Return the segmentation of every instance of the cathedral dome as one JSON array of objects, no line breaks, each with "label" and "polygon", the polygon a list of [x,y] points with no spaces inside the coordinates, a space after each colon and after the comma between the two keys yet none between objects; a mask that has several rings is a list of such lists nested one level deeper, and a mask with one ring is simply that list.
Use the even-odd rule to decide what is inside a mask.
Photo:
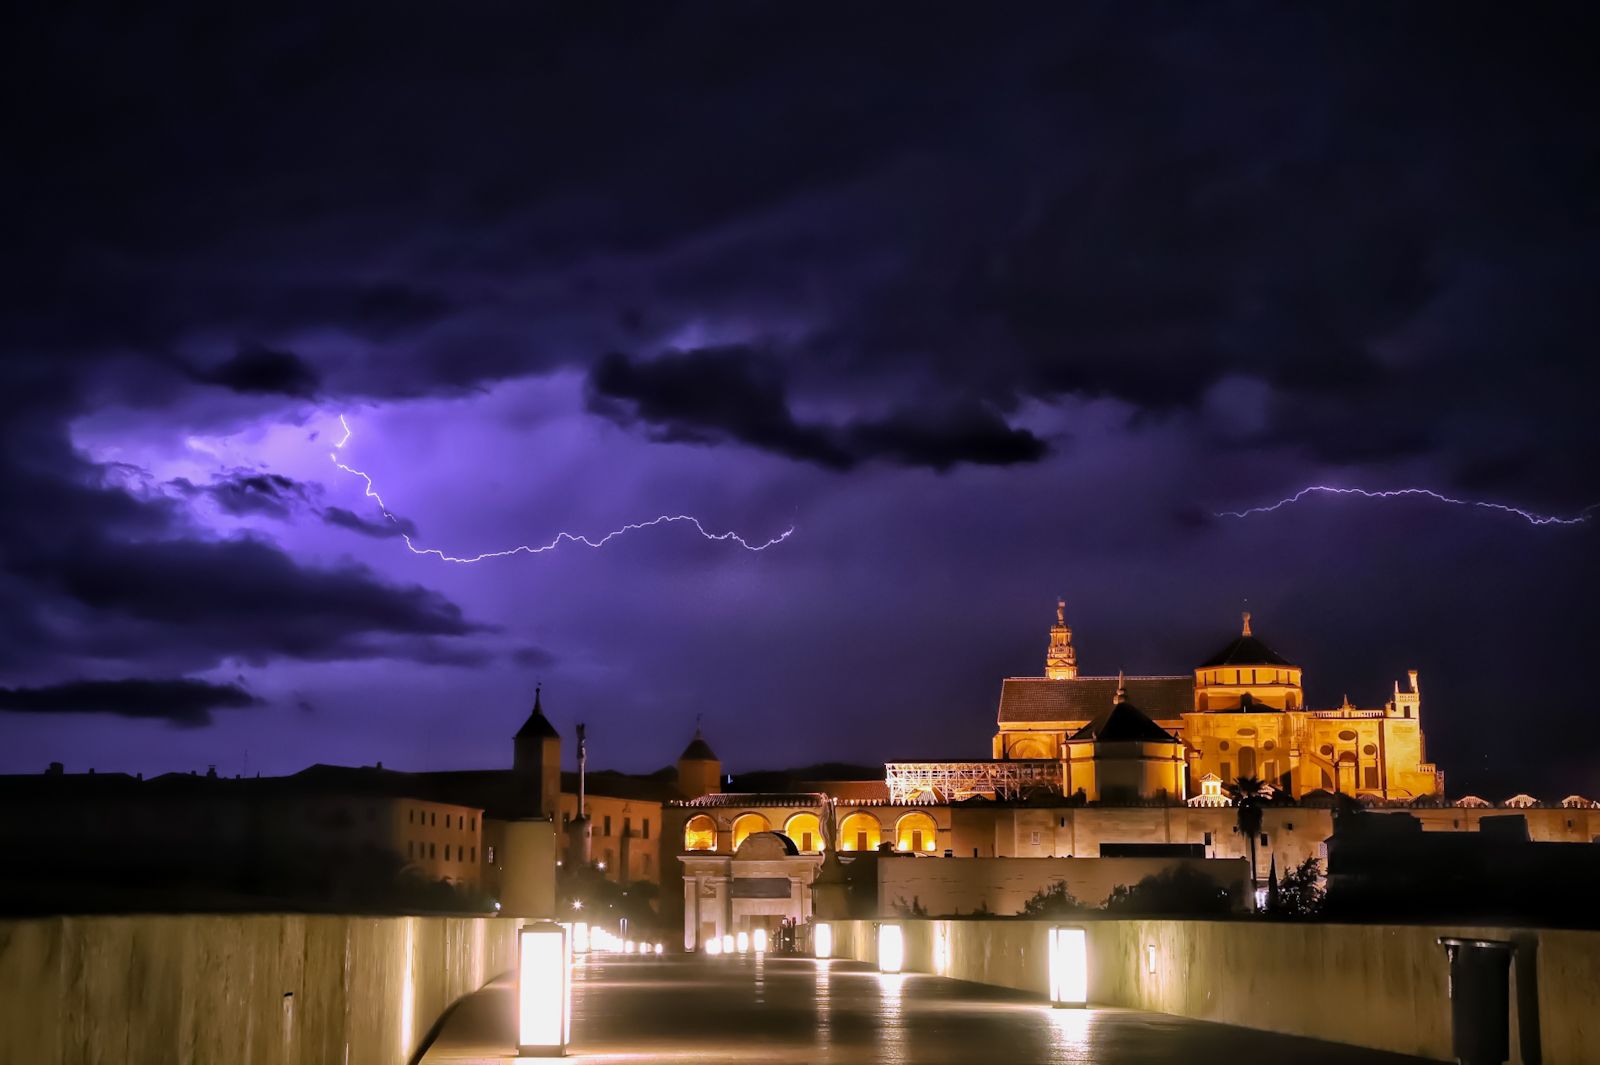
[{"label": "cathedral dome", "polygon": [[1299,710],[1303,704],[1301,669],[1252,634],[1250,613],[1244,612],[1241,634],[1195,669],[1195,709],[1200,712],[1236,712],[1251,713],[1275,710]]},{"label": "cathedral dome", "polygon": [[1252,634],[1250,626],[1250,615],[1246,612],[1241,634],[1196,668],[1207,669],[1226,666],[1257,666],[1290,667],[1294,665]]}]

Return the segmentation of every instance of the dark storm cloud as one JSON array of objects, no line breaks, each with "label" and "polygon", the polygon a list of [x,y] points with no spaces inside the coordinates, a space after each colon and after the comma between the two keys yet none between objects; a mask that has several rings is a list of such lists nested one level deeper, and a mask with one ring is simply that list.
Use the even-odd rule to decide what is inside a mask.
[{"label": "dark storm cloud", "polygon": [[33,688],[0,688],[0,712],[46,714],[108,714],[128,718],[164,720],[179,727],[199,727],[212,724],[212,710],[247,708],[261,701],[237,684],[219,684],[191,678],[171,679],[131,679],[78,681]]},{"label": "dark storm cloud", "polygon": [[210,369],[194,369],[190,372],[198,380],[248,394],[279,394],[297,397],[309,397],[315,393],[320,383],[320,377],[312,367],[294,353],[252,345],[244,348],[231,358]]},{"label": "dark storm cloud", "polygon": [[[82,662],[205,668],[230,659],[258,663],[284,658],[319,661],[394,656],[463,665],[465,653],[451,643],[485,631],[443,595],[416,585],[395,584],[356,563],[319,566],[302,563],[267,541],[249,537],[219,538],[191,519],[181,497],[205,495],[231,514],[286,518],[309,503],[309,487],[279,474],[245,470],[225,471],[209,484],[173,483],[177,497],[127,488],[127,466],[97,466],[73,452],[63,429],[86,400],[69,387],[47,395],[23,388],[6,391],[0,403],[11,403],[14,415],[0,422],[0,504],[8,518],[0,528],[0,668],[44,678]],[[26,378],[36,371],[26,362],[12,362],[0,373]]]},{"label": "dark storm cloud", "polygon": [[415,524],[406,519],[397,517],[392,520],[383,516],[373,519],[367,519],[345,508],[330,505],[320,512],[323,521],[329,525],[349,530],[369,537],[381,539],[398,538],[404,535],[416,536]]},{"label": "dark storm cloud", "polygon": [[734,441],[834,470],[846,470],[875,457],[908,466],[923,466],[944,470],[961,463],[1003,465],[1037,461],[1046,454],[1046,444],[1026,430],[1013,428],[996,412],[976,402],[950,403],[937,410],[898,411],[884,418],[863,418],[837,426],[796,421],[791,410],[787,385],[780,365],[771,358],[745,348],[731,347],[674,352],[649,360],[635,360],[617,352],[603,358],[593,367],[589,380],[591,408],[622,423],[643,422],[657,439],[701,444]]},{"label": "dark storm cloud", "polygon": [[204,485],[196,485],[182,477],[171,482],[171,486],[182,495],[191,498],[202,496],[210,499],[225,513],[235,516],[262,515],[287,521],[296,510],[310,503],[310,487],[282,474],[242,469],[235,469],[216,476]]}]

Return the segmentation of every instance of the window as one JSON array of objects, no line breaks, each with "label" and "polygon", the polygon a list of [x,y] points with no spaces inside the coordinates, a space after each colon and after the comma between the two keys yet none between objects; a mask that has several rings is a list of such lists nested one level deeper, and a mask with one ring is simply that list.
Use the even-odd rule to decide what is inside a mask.
[{"label": "window", "polygon": [[625,816],[623,819],[623,834],[625,837],[631,835],[631,818]]},{"label": "window", "polygon": [[472,846],[470,850],[470,859],[473,863],[477,863],[476,850],[477,850],[476,846]]},{"label": "window", "polygon": [[430,827],[437,827],[437,812],[433,812],[430,816]]},{"label": "window", "polygon": [[1204,845],[1209,846],[1213,845],[1213,837],[1212,832],[1208,831],[1204,833]]},{"label": "window", "polygon": [[469,831],[477,831],[476,819],[475,815],[470,818]]},{"label": "window", "polygon": [[1030,842],[1032,846],[1039,846],[1041,841],[1041,833],[1038,831],[1032,831],[1030,834]]},{"label": "window", "polygon": [[603,821],[603,835],[610,836],[612,831],[612,821],[610,815],[605,815]]},{"label": "window", "polygon": [[1374,765],[1364,767],[1364,772],[1365,780],[1364,785],[1367,789],[1371,789],[1375,790],[1379,788],[1379,784],[1378,767]]},{"label": "window", "polygon": [[451,827],[451,815],[447,812],[446,817],[445,826],[447,829]]},{"label": "window", "polygon": [[415,824],[415,810],[408,810],[408,824]]},{"label": "window", "polygon": [[437,855],[436,844],[432,843],[428,844],[430,860],[436,859]]},{"label": "window", "polygon": [[642,838],[646,840],[650,839],[650,822],[647,817],[642,823]]},{"label": "window", "polygon": [[1260,843],[1263,847],[1269,844],[1268,833],[1264,832],[1260,832]]},{"label": "window", "polygon": [[486,847],[486,859],[489,864],[494,864],[495,860],[495,848],[491,846]]}]

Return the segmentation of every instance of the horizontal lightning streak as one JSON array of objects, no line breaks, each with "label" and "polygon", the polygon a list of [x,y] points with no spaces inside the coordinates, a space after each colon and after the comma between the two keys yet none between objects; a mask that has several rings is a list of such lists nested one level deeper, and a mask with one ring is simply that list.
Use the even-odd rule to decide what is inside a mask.
[{"label": "horizontal lightning streak", "polygon": [[1313,494],[1351,495],[1369,499],[1386,499],[1411,496],[1425,497],[1442,503],[1495,510],[1517,516],[1535,526],[1559,525],[1568,526],[1588,523],[1591,514],[1600,504],[1592,504],[1570,517],[1539,514],[1498,502],[1454,498],[1426,488],[1413,487],[1379,491],[1323,485],[1311,485],[1273,504],[1236,511],[1216,512],[1215,517],[1245,518],[1253,515],[1271,513]]},{"label": "horizontal lightning streak", "polygon": [[[423,548],[414,544],[410,535],[401,528],[401,535],[408,550],[419,556],[431,556],[450,563],[471,563],[523,554],[537,555],[553,550],[565,543],[581,544],[593,548],[600,548],[615,538],[629,532],[666,524],[685,523],[691,525],[704,539],[720,542],[731,542],[751,552],[763,551],[787,540],[795,531],[793,525],[777,536],[762,543],[753,543],[733,532],[713,533],[707,530],[697,518],[684,514],[663,514],[651,520],[627,524],[596,539],[563,531],[548,543],[533,545],[525,544],[502,550],[484,552],[473,556],[455,556],[436,548]],[[388,508],[374,486],[371,476],[340,461],[338,453],[351,438],[352,431],[342,414],[338,417],[345,434],[335,445],[330,457],[339,470],[362,479],[365,485],[364,495],[376,502],[385,518],[399,527],[403,524]]]}]

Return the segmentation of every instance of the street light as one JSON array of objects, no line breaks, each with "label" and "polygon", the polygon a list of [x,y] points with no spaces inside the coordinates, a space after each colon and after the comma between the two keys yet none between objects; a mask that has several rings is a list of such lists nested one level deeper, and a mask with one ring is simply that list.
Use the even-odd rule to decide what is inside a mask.
[{"label": "street light", "polygon": [[903,933],[899,924],[879,924],[878,945],[879,971],[885,973],[899,973],[902,969],[904,961],[904,950]]},{"label": "street light", "polygon": [[739,931],[736,936],[737,951],[741,954],[748,953],[750,946],[750,937],[748,932],[744,931]]},{"label": "street light", "polygon": [[814,956],[819,959],[826,959],[831,957],[833,946],[833,938],[831,925],[824,923],[818,923],[815,927],[813,936]]},{"label": "street light", "polygon": [[763,928],[756,928],[752,935],[752,943],[754,951],[759,954],[766,952],[768,944],[768,936],[767,931]]},{"label": "street light", "polygon": [[1049,978],[1051,1003],[1056,1006],[1069,1006],[1081,1008],[1087,1005],[1087,992],[1088,978],[1086,930],[1080,927],[1052,927],[1048,932]]},{"label": "street light", "polygon": [[517,999],[518,1007],[518,1054],[524,1056],[559,1056],[565,1053],[570,1033],[570,946],[566,930],[560,924],[542,921],[523,926],[518,935]]}]

